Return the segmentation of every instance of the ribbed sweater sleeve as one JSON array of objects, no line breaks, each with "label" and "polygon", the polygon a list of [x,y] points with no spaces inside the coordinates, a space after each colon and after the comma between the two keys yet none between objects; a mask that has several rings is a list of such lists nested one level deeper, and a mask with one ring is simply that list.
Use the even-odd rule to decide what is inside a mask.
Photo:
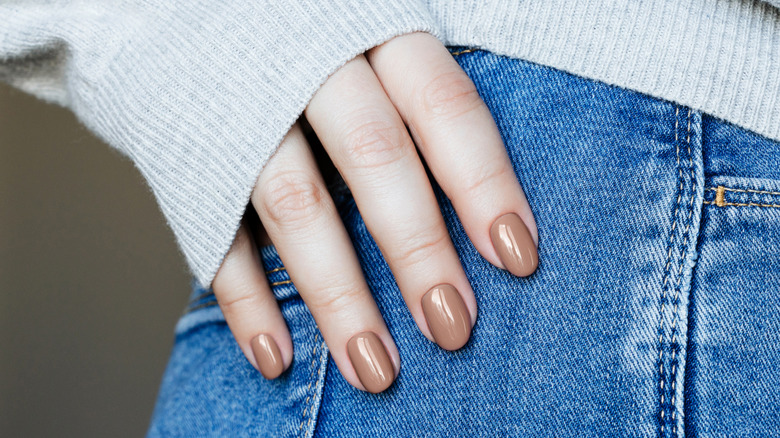
[{"label": "ribbed sweater sleeve", "polygon": [[0,4],[0,79],[42,98],[71,108],[85,125],[132,160],[148,182],[192,270],[202,285],[209,285],[230,246],[256,180],[266,162],[320,85],[347,60],[395,36],[414,31],[426,31],[440,38],[423,0],[236,0],[228,2],[209,0],[144,0],[109,2],[102,0],[13,2]]}]

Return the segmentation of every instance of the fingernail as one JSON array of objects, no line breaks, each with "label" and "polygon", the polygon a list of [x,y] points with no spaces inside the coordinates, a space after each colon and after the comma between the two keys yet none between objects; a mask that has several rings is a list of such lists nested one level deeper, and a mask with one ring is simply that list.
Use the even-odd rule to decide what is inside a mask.
[{"label": "fingernail", "polygon": [[448,284],[441,284],[432,288],[422,297],[422,308],[429,328],[437,344],[445,350],[456,350],[461,348],[469,339],[472,327],[469,312],[459,293],[456,288]]},{"label": "fingernail", "polygon": [[516,276],[523,277],[530,276],[538,267],[538,253],[530,232],[518,215],[510,212],[499,217],[492,225],[490,232],[492,242],[501,260],[509,272]]},{"label": "fingernail", "polygon": [[391,385],[395,378],[395,373],[393,365],[387,352],[382,342],[375,333],[367,331],[357,334],[350,339],[347,346],[349,357],[360,381],[369,393],[378,393],[383,391]]},{"label": "fingernail", "polygon": [[284,370],[284,365],[281,353],[276,343],[271,336],[260,334],[251,341],[251,345],[253,353],[259,368],[263,376],[269,380],[274,379],[280,375]]}]

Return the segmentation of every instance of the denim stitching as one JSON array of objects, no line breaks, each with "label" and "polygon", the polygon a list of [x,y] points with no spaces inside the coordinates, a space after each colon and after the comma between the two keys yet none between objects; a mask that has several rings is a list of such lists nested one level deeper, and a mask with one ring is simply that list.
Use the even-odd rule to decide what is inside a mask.
[{"label": "denim stitching", "polygon": [[465,49],[463,50],[450,53],[452,54],[450,55],[455,56],[467,53],[475,52],[476,51],[480,49]]},{"label": "denim stitching", "polygon": [[670,384],[671,396],[671,405],[672,435],[677,436],[676,400],[677,360],[678,349],[674,347],[677,341],[677,333],[679,317],[679,308],[681,288],[682,275],[688,248],[688,241],[690,237],[689,231],[692,223],[692,216],[694,208],[694,201],[696,190],[696,180],[694,172],[694,168],[693,157],[691,149],[691,111],[689,108],[687,116],[687,129],[686,142],[690,168],[690,173],[692,186],[688,209],[689,209],[682,241],[682,250],[677,282],[675,289],[673,320],[673,324],[671,332],[671,340],[670,347],[672,348],[671,369],[671,380]]},{"label": "denim stitching", "polygon": [[721,186],[716,187],[709,187],[704,190],[711,191],[716,191],[721,188],[725,191],[735,192],[748,193],[762,194],[775,195],[780,195],[780,192],[769,191],[749,189],[738,189]]},{"label": "denim stitching", "polygon": [[678,171],[678,178],[679,182],[675,210],[673,214],[673,222],[671,227],[667,253],[667,262],[664,269],[664,277],[662,283],[662,289],[659,320],[658,354],[659,372],[659,383],[660,401],[659,405],[660,419],[660,435],[662,438],[665,433],[665,377],[663,357],[664,319],[667,285],[671,271],[672,253],[677,222],[683,188],[683,177],[680,165],[679,124],[679,108],[675,109],[675,117],[674,140],[676,152],[676,160]]},{"label": "denim stitching", "polygon": [[[322,361],[326,353],[325,346],[325,342],[324,339],[320,345],[320,351],[319,362],[322,363]],[[306,428],[307,430],[311,425],[312,421],[313,421],[315,416],[313,412],[311,413],[313,414],[309,416],[309,419],[307,423]],[[312,411],[313,411],[313,405],[312,407]]]},{"label": "denim stitching", "polygon": [[[308,392],[311,387],[313,380],[315,371],[318,369],[316,365],[318,356],[317,355],[318,348],[322,349],[322,346],[324,346],[324,339],[322,343],[323,344],[319,344],[319,333],[315,333],[315,344],[314,348],[312,352],[313,358],[312,363],[312,367],[311,371],[309,375],[309,383],[306,388],[305,392],[309,393]],[[299,432],[300,436],[304,436],[305,432],[304,425],[307,424],[306,419],[307,412],[309,407],[309,402],[312,398],[312,394],[309,394],[304,402],[304,409],[302,415],[302,421],[299,427]]]},{"label": "denim stitching", "polygon": [[726,202],[718,204],[718,203],[711,201],[704,201],[703,203],[708,205],[712,205],[720,207],[730,206],[743,207],[752,207],[775,208],[780,208],[780,204],[769,204],[747,203],[730,203]]},{"label": "denim stitching", "polygon": [[284,267],[279,267],[271,270],[269,271],[265,271],[266,274],[270,274],[278,271],[285,270],[286,270],[286,267],[282,266]]},{"label": "denim stitching", "polygon": [[287,284],[292,283],[292,280],[286,280],[284,281],[274,282],[270,284],[271,287],[275,286]]}]

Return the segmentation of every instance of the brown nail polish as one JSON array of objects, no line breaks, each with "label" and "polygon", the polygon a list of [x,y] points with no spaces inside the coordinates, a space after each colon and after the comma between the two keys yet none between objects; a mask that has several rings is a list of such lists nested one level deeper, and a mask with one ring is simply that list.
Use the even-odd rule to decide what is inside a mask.
[{"label": "brown nail polish", "polygon": [[422,297],[422,308],[429,328],[437,344],[444,349],[453,351],[459,349],[468,341],[472,329],[470,316],[467,308],[456,288],[448,284],[441,284],[432,288]]},{"label": "brown nail polish", "polygon": [[388,354],[382,342],[375,333],[366,331],[358,334],[350,339],[347,345],[349,357],[360,381],[369,393],[378,393],[383,391],[391,385],[395,378],[395,370]]},{"label": "brown nail polish", "polygon": [[264,334],[260,334],[251,341],[251,345],[253,353],[259,368],[263,376],[267,379],[274,379],[280,375],[284,370],[284,365],[281,353],[276,343],[272,337]]},{"label": "brown nail polish", "polygon": [[538,267],[538,255],[536,247],[529,231],[521,219],[515,213],[508,213],[499,217],[492,225],[490,232],[492,242],[501,260],[509,272],[516,276],[523,277],[530,276]]}]

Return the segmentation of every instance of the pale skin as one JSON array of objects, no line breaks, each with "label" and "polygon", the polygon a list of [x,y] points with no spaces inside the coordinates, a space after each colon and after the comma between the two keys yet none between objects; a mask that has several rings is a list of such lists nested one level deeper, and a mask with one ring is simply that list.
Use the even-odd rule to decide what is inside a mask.
[{"label": "pale skin", "polygon": [[[398,36],[354,58],[329,77],[312,98],[304,114],[331,159],[349,187],[367,227],[389,265],[410,312],[423,336],[435,342],[422,310],[421,299],[429,289],[444,282],[453,285],[461,295],[474,326],[477,316],[477,302],[446,228],[430,182],[421,161],[420,154],[452,204],[471,242],[484,258],[499,269],[506,269],[491,240],[490,229],[496,218],[507,213],[517,213],[538,245],[538,233],[532,211],[514,172],[496,124],[470,79],[439,40],[427,33],[418,32]],[[347,342],[357,333],[373,331],[385,346],[397,375],[402,359],[369,290],[353,247],[298,123],[294,124],[262,171],[251,196],[251,202],[264,228],[261,245],[273,242],[294,284],[315,319],[334,360],[344,378],[357,389],[366,390],[348,357]],[[270,336],[277,343],[285,370],[293,361],[293,346],[288,329],[266,278],[252,233],[242,225],[211,286],[232,332],[251,365],[259,369],[250,342],[261,333]]]}]

